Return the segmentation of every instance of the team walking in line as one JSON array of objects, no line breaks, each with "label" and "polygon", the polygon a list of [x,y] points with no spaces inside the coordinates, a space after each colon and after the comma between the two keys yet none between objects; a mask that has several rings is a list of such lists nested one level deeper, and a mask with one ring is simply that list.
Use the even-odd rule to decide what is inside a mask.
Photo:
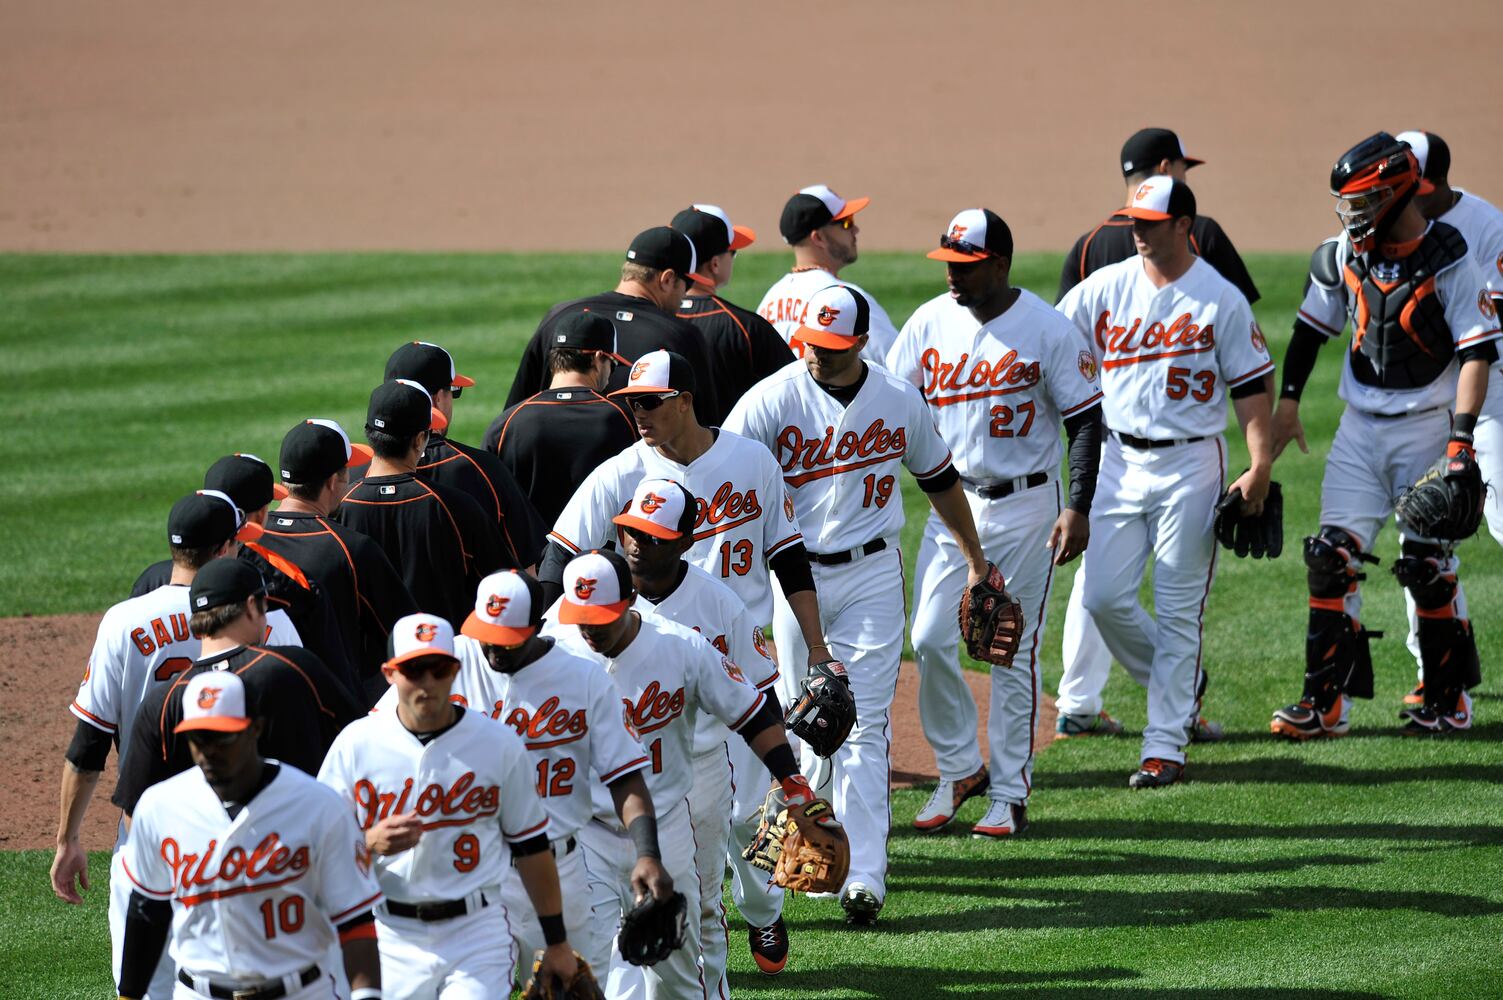
[{"label": "team walking in line", "polygon": [[[776,976],[791,956],[783,884],[778,846],[838,843],[825,887],[851,925],[875,924],[888,898],[892,709],[906,625],[918,663],[920,720],[941,780],[912,825],[926,835],[946,831],[968,798],[987,797],[973,837],[1012,838],[1028,831],[1049,601],[1059,570],[1081,557],[1065,617],[1058,736],[1121,733],[1101,700],[1113,659],[1146,689],[1147,724],[1129,788],[1156,789],[1186,779],[1191,744],[1223,735],[1206,714],[1205,614],[1225,521],[1279,518],[1273,463],[1291,441],[1308,452],[1298,406],[1321,346],[1351,329],[1339,386],[1346,407],[1327,458],[1319,523],[1301,545],[1309,580],[1307,654],[1299,700],[1273,712],[1271,733],[1297,740],[1345,735],[1352,699],[1375,696],[1361,592],[1383,526],[1397,511],[1401,536],[1391,570],[1407,597],[1418,682],[1402,699],[1405,733],[1445,735],[1467,731],[1480,669],[1455,547],[1468,532],[1428,528],[1403,508],[1405,490],[1427,475],[1503,477],[1503,397],[1497,345],[1503,292],[1503,212],[1449,183],[1450,147],[1431,132],[1378,133],[1343,153],[1330,177],[1343,232],[1317,247],[1288,352],[1278,373],[1251,307],[1259,293],[1225,231],[1199,210],[1186,173],[1199,163],[1167,129],[1141,129],[1121,150],[1125,203],[1070,250],[1054,306],[1012,283],[1013,233],[996,210],[967,207],[949,221],[932,252],[938,293],[898,328],[874,297],[839,274],[858,259],[858,216],[870,203],[816,184],[790,197],[778,226],[796,264],[750,311],[721,296],[754,232],[700,203],[630,241],[615,289],[553,307],[526,347],[504,406],[477,448],[447,435],[458,399],[476,385],[439,344],[398,346],[369,398],[363,445],[335,421],[314,415],[288,430],[275,467],[249,453],[225,456],[167,515],[168,552],[104,618],[71,710],[77,725],[62,768],[54,892],[76,904],[89,883],[81,825],[113,743],[120,755],[109,906],[114,974],[122,997],[276,1000],[537,996],[728,998],[726,878],[755,965]],[[957,610],[987,581],[1001,581],[1019,622],[1006,661],[992,664],[987,736],[962,670]],[[916,566],[903,565],[904,468],[929,502]],[[1246,470],[1227,465],[1228,407],[1251,459]],[[1138,602],[1151,556],[1154,613]],[[1496,493],[1484,512],[1503,544]]]}]

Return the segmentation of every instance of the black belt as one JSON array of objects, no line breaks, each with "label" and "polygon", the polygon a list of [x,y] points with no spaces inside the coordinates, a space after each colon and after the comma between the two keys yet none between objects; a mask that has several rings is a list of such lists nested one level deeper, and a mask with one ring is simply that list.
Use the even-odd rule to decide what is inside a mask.
[{"label": "black belt", "polygon": [[[197,979],[184,970],[178,972],[178,980],[196,992],[204,992],[197,983],[201,981],[207,982],[207,995],[224,1000],[276,1000],[287,995],[287,989],[284,983],[278,982],[256,987],[235,987],[205,979]],[[307,967],[298,974],[301,986],[308,986],[318,979],[321,974],[317,964]]]},{"label": "black belt", "polygon": [[856,549],[833,553],[823,554],[808,552],[809,562],[823,565],[838,565],[851,562],[859,556],[869,556],[888,548],[885,539],[876,539],[868,542]]},{"label": "black belt", "polygon": [[[566,856],[570,854],[575,850],[577,845],[575,837],[571,836],[565,841],[561,845],[557,843],[550,843],[550,848],[553,852],[556,858]],[[514,868],[517,861],[517,857],[514,853],[511,857],[511,863]],[[562,846],[562,851],[557,850],[558,846]]]},{"label": "black belt", "polygon": [[1045,472],[1037,472],[1024,477],[1022,488],[1018,486],[1016,479],[1001,483],[986,485],[977,485],[972,488],[973,492],[980,497],[987,500],[1004,498],[1022,489],[1030,489],[1046,484],[1049,479],[1049,474]]},{"label": "black belt", "polygon": [[1407,411],[1396,413],[1380,413],[1372,412],[1366,414],[1374,419],[1383,420],[1391,420],[1433,412],[1442,409],[1444,404],[1437,404],[1437,405],[1417,410]]},{"label": "black belt", "polygon": [[[463,916],[470,912],[469,904],[466,899],[411,904],[388,900],[383,904],[388,915],[419,920],[425,922],[433,922]],[[490,901],[481,893],[481,908],[489,905]]]},{"label": "black belt", "polygon": [[1206,436],[1201,436],[1177,439],[1148,439],[1112,430],[1109,433],[1120,442],[1132,447],[1142,449],[1152,449],[1169,447],[1206,440]]}]

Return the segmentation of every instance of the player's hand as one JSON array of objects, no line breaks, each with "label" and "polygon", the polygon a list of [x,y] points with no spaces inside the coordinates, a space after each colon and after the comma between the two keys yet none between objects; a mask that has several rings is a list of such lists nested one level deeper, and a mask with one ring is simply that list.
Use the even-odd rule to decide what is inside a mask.
[{"label": "player's hand", "polygon": [[1272,458],[1276,460],[1291,440],[1296,441],[1303,453],[1309,454],[1309,449],[1305,439],[1305,434],[1298,413],[1299,402],[1292,398],[1280,398],[1274,411],[1272,423],[1273,438],[1272,447]]},{"label": "player's hand", "polygon": [[570,944],[566,941],[547,946],[544,950],[536,976],[540,981],[547,982],[550,976],[566,986],[573,981],[579,970],[578,960]]},{"label": "player's hand", "polygon": [[379,855],[391,855],[410,849],[418,843],[423,831],[422,821],[415,812],[390,816],[366,830],[366,842],[371,851]]},{"label": "player's hand", "polygon": [[1049,548],[1055,550],[1053,561],[1055,566],[1062,566],[1073,560],[1087,548],[1089,537],[1089,522],[1087,517],[1075,511],[1066,509],[1059,516],[1052,528],[1047,544]]},{"label": "player's hand", "polygon": [[1253,468],[1243,473],[1228,487],[1228,491],[1240,489],[1243,500],[1241,504],[1241,512],[1248,516],[1256,516],[1262,512],[1264,500],[1268,496],[1271,471]]},{"label": "player's hand", "polygon": [[[87,866],[87,856],[79,842],[73,841],[58,846],[51,868],[51,882],[54,893],[65,902],[78,905],[84,901],[79,890],[87,891],[90,887]],[[74,889],[75,877],[80,888]]]},{"label": "player's hand", "polygon": [[668,899],[674,891],[674,881],[659,861],[649,857],[639,857],[631,873],[631,882],[635,900],[640,900],[650,894],[660,901]]}]

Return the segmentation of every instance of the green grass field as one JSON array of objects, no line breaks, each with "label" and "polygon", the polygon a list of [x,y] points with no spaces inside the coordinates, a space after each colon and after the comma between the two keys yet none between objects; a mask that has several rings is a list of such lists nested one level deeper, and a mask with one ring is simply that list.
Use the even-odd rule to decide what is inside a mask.
[{"label": "green grass field", "polygon": [[[1385,568],[1372,570],[1365,622],[1390,634],[1374,646],[1379,699],[1356,705],[1353,737],[1304,748],[1276,742],[1265,731],[1270,710],[1296,697],[1303,660],[1305,589],[1297,539],[1315,528],[1323,453],[1341,409],[1334,393],[1338,351],[1327,348],[1303,407],[1313,455],[1286,454],[1275,470],[1285,485],[1288,547],[1275,563],[1224,559],[1208,613],[1209,713],[1229,726],[1225,743],[1193,749],[1186,783],[1161,792],[1129,793],[1124,781],[1139,757],[1136,737],[1065,741],[1039,757],[1029,834],[1012,843],[975,842],[963,835],[982,807],[968,804],[957,834],[920,839],[906,828],[928,791],[897,793],[889,900],[877,930],[846,931],[834,904],[797,901],[788,908],[795,957],[775,981],[754,974],[733,917],[733,986],[739,996],[898,997],[1037,994],[1068,997],[1478,997],[1503,995],[1503,704],[1495,666],[1502,651],[1503,555],[1486,534],[1464,546],[1464,573],[1488,679],[1477,695],[1478,727],[1467,737],[1434,743],[1399,737],[1395,711],[1414,669],[1403,647],[1401,594]],[[11,431],[0,439],[0,616],[100,610],[121,597],[141,566],[163,556],[165,511],[220,454],[249,450],[274,462],[284,431],[305,416],[332,416],[357,433],[387,354],[405,339],[445,344],[480,385],[458,402],[455,437],[474,441],[501,405],[519,347],[549,303],[612,285],[616,256],[394,255],[83,257],[0,256],[0,338],[9,370],[0,415]],[[0,997],[109,997],[104,855],[94,856],[95,887],[83,909],[61,905],[47,890],[47,852],[0,852]],[[939,267],[916,254],[865,257],[849,274],[873,291],[898,321],[943,286]],[[1279,358],[1301,287],[1303,259],[1265,256],[1249,260],[1265,297],[1256,310]],[[743,255],[731,298],[752,303],[787,262],[783,255]],[[1108,707],[1135,732],[1144,724],[1143,694],[1118,670],[1108,691]],[[1059,258],[1022,257],[1014,279],[1051,298]],[[1046,689],[1053,691],[1060,671],[1056,627],[1046,646]],[[907,548],[913,554],[922,500],[910,491]],[[1052,605],[1057,626],[1070,581],[1062,575]],[[1386,564],[1396,552],[1391,531],[1376,546]],[[51,784],[42,784],[43,809],[55,807]]]}]

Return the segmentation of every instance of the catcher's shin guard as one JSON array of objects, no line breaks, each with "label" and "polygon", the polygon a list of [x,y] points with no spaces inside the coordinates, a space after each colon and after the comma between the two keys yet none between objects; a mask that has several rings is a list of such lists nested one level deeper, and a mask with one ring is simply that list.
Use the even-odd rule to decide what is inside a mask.
[{"label": "catcher's shin guard", "polygon": [[1363,698],[1373,697],[1372,670],[1367,639],[1382,634],[1365,630],[1345,611],[1345,599],[1366,576],[1358,568],[1362,562],[1377,563],[1377,558],[1362,552],[1359,542],[1342,529],[1324,525],[1318,534],[1304,539],[1304,553],[1310,597],[1310,615],[1307,636],[1304,696],[1319,712],[1327,712],[1342,693]]},{"label": "catcher's shin guard", "polygon": [[1424,707],[1437,712],[1450,712],[1457,703],[1462,691],[1480,683],[1480,664],[1470,622],[1456,617],[1454,601],[1457,590],[1456,576],[1442,569],[1449,553],[1441,547],[1428,543],[1405,540],[1402,548],[1403,554],[1391,567],[1394,575],[1413,597],[1416,605],[1417,633],[1424,676]]}]

